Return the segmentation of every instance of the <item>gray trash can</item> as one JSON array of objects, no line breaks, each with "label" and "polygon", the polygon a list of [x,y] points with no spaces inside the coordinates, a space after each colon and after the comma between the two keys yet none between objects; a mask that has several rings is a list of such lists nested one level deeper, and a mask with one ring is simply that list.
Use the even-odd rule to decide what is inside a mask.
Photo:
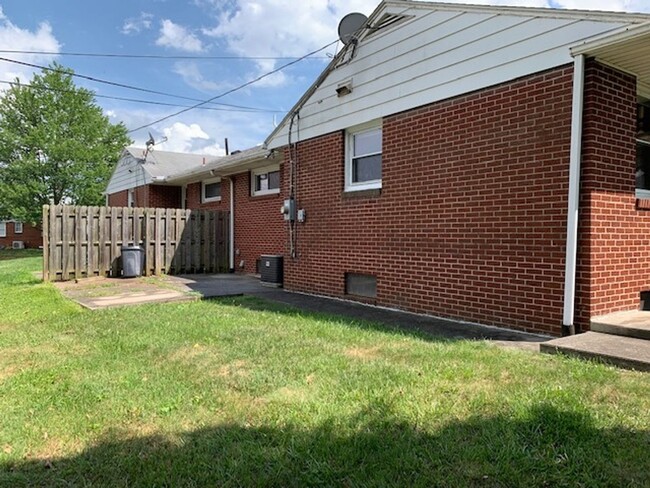
[{"label": "gray trash can", "polygon": [[138,277],[142,276],[144,264],[144,250],[138,246],[122,246],[121,250],[122,252],[122,267],[123,271],[122,278],[128,278]]}]

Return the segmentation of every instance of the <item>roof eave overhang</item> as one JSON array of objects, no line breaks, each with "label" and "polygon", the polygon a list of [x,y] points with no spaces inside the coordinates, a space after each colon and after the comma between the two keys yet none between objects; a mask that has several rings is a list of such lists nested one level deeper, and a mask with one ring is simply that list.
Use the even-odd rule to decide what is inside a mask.
[{"label": "roof eave overhang", "polygon": [[608,34],[587,40],[571,47],[570,51],[572,56],[583,55],[594,58],[598,61],[622,71],[634,75],[637,79],[637,88],[639,93],[646,96],[650,95],[650,21],[642,24],[628,26]]},{"label": "roof eave overhang", "polygon": [[277,164],[282,161],[281,151],[267,151],[255,153],[249,157],[243,158],[228,164],[210,164],[187,173],[168,178],[166,183],[181,184],[187,184],[196,182],[215,177],[225,177],[273,164]]}]

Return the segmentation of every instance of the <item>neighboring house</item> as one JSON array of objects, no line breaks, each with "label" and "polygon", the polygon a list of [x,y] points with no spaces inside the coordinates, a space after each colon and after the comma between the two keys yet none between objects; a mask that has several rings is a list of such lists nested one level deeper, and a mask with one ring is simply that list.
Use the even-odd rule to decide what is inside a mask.
[{"label": "neighboring house", "polygon": [[192,169],[169,179],[169,184],[180,185],[187,197],[187,208],[218,210],[230,212],[231,218],[230,267],[235,272],[258,273],[260,256],[264,254],[283,254],[286,241],[286,225],[280,212],[283,201],[281,185],[285,179],[283,175],[282,153],[275,151],[268,151],[260,146],[242,151],[237,151],[230,155],[212,161],[203,166]]},{"label": "neighboring house", "polygon": [[201,155],[154,150],[147,151],[143,149],[134,147],[128,147],[122,153],[121,157],[117,163],[106,190],[107,206],[185,208],[185,197],[182,187],[168,183],[175,175],[201,167],[209,160],[214,159],[213,156]]},{"label": "neighboring house", "polygon": [[[650,291],[650,211],[650,103],[650,15],[458,5],[405,1],[382,1],[353,41],[343,49],[266,141],[267,149],[284,151],[282,194],[272,201],[274,206],[290,195],[306,214],[304,222],[291,222],[285,235],[284,285],[287,289],[353,299],[445,317],[554,334],[588,327],[590,317],[614,311],[638,308],[640,294]],[[280,209],[269,213],[268,223],[274,235]],[[265,223],[258,224],[257,237],[269,240]]]},{"label": "neighboring house", "polygon": [[0,249],[5,248],[37,248],[42,246],[42,234],[39,228],[16,220],[8,219],[6,220],[0,220]]},{"label": "neighboring house", "polygon": [[283,254],[286,240],[286,226],[279,211],[282,204],[281,190],[282,176],[281,152],[258,147],[236,152],[226,157],[213,157],[155,151],[148,152],[145,163],[142,149],[126,148],[106,190],[108,206],[131,206],[219,210],[228,212],[235,217],[230,220],[230,270],[248,273],[259,273],[260,255],[265,254]]}]

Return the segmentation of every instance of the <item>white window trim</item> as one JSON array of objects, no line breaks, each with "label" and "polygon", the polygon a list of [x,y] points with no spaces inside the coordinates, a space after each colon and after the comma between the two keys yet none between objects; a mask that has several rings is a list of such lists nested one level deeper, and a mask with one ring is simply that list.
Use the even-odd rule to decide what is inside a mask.
[{"label": "white window trim", "polygon": [[[255,191],[255,184],[256,176],[262,174],[268,173],[276,171],[280,171],[280,166],[277,164],[251,170],[251,196],[259,196],[276,194],[280,193],[280,188],[267,190]],[[282,183],[280,180],[280,187]]]},{"label": "white window trim", "polygon": [[14,221],[14,233],[17,234],[22,234],[23,232],[23,222],[19,221]]},{"label": "white window trim", "polygon": [[127,207],[131,208],[135,206],[135,188],[131,188],[127,190]]},{"label": "white window trim", "polygon": [[7,237],[6,222],[4,221],[0,221],[0,237]]},{"label": "white window trim", "polygon": [[[345,152],[345,178],[344,191],[349,192],[377,189],[382,189],[382,179],[367,181],[360,183],[352,183],[352,176],[353,137],[358,134],[373,131],[378,129],[382,131],[382,137],[383,135],[382,125],[381,121],[375,121],[346,129]],[[382,153],[377,153],[383,155],[383,146]]]},{"label": "white window trim", "polygon": [[205,189],[206,185],[216,183],[221,183],[221,177],[211,178],[212,179],[203,180],[201,183],[201,202],[206,203],[218,201],[221,201],[221,196],[215,197],[205,198]]}]

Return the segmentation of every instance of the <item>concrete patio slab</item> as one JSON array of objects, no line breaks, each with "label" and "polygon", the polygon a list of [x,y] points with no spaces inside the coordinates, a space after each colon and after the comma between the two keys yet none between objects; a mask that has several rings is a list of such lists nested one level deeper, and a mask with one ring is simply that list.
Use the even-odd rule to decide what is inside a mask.
[{"label": "concrete patio slab", "polygon": [[650,342],[640,339],[593,332],[559,338],[541,344],[541,351],[548,353],[560,353],[590,359],[596,359],[625,368],[643,371],[650,371]]},{"label": "concrete patio slab", "polygon": [[623,336],[640,338],[641,339],[650,340],[650,311],[644,311],[634,310],[632,311],[623,311],[592,318],[590,326],[592,331]]}]

